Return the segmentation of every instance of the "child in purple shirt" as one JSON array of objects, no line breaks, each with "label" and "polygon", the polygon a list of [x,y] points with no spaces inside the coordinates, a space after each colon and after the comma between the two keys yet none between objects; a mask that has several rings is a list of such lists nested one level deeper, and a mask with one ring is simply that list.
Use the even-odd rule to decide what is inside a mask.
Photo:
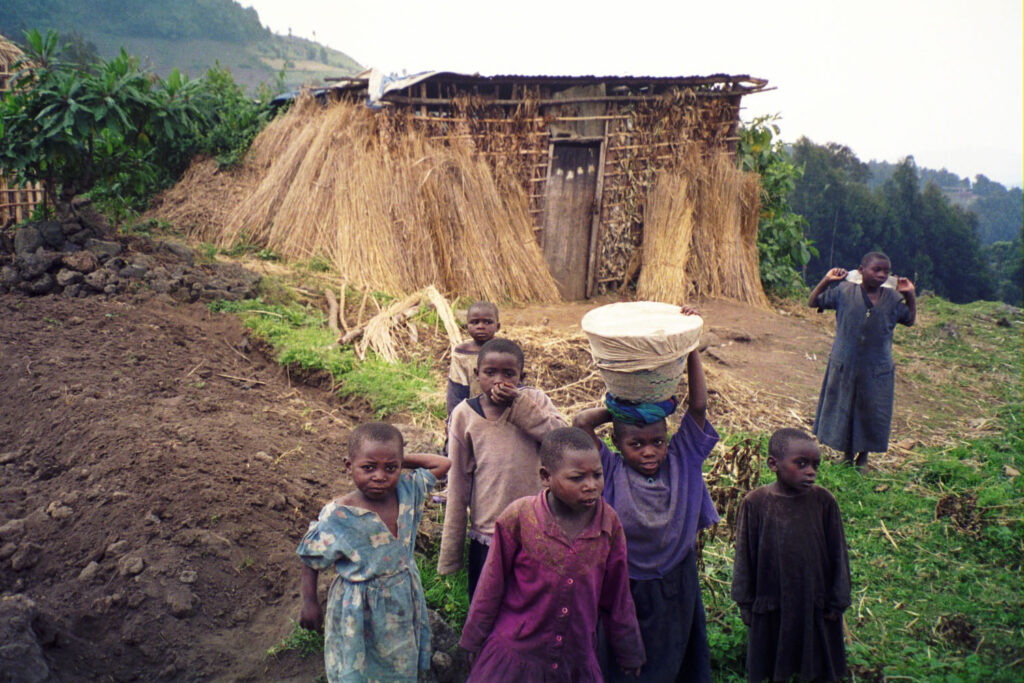
[{"label": "child in purple shirt", "polygon": [[600,682],[603,678],[595,647],[599,618],[612,641],[614,656],[623,671],[635,676],[644,662],[644,650],[630,594],[623,529],[613,509],[602,500],[603,474],[601,460],[588,435],[579,429],[563,428],[551,431],[542,439],[540,476],[546,488],[538,495],[515,500],[498,518],[490,548],[459,644],[470,653],[471,669],[468,681],[547,681]]},{"label": "child in purple shirt", "polygon": [[[632,424],[615,417],[606,407],[582,411],[573,422],[592,436],[600,451],[606,479],[603,497],[617,511],[626,535],[630,581],[647,657],[639,681],[710,681],[710,658],[695,556],[697,531],[720,520],[702,477],[702,465],[719,439],[718,434],[706,419],[707,389],[699,352],[692,351],[687,360],[689,406],[678,431],[669,441],[664,418],[649,424]],[[622,455],[610,451],[594,434],[595,427],[611,420],[613,427],[613,442]],[[613,669],[605,665],[604,672],[607,681],[629,680]],[[696,313],[687,307],[683,313]]]}]

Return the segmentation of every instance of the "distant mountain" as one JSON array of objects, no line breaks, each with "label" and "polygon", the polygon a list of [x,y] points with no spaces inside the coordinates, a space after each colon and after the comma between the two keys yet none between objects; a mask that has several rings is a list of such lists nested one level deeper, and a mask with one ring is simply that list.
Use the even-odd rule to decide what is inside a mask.
[{"label": "distant mountain", "polygon": [[302,38],[277,35],[262,25],[255,9],[243,7],[231,0],[50,0],[3,0],[3,9],[0,13],[0,33],[19,43],[26,29],[56,30],[71,43],[75,51],[85,56],[94,53],[105,58],[115,55],[122,46],[154,72],[164,76],[175,67],[195,78],[217,63],[230,69],[236,80],[252,88],[264,82],[274,82],[283,68],[286,87],[321,83],[325,77],[351,75],[363,68],[346,54]]},{"label": "distant mountain", "polygon": [[[1018,187],[1007,188],[981,174],[977,175],[973,182],[968,178],[962,178],[944,168],[938,171],[918,166],[917,171],[922,185],[935,184],[951,202],[977,215],[978,234],[983,244],[989,244],[999,241],[1012,241],[1021,237],[1024,220],[1024,191]],[[887,162],[868,161],[867,165],[870,173],[867,183],[872,189],[881,187],[892,175],[897,165]]]}]

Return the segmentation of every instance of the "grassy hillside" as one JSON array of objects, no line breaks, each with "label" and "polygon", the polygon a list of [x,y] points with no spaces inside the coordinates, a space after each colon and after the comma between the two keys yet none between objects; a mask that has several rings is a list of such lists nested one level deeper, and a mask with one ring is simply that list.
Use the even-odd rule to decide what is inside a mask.
[{"label": "grassy hillside", "polygon": [[277,35],[262,26],[255,9],[243,8],[232,0],[180,0],[174,4],[148,0],[6,0],[0,18],[0,32],[18,42],[26,29],[57,30],[64,36],[74,36],[84,48],[94,47],[99,56],[109,59],[123,46],[130,53],[139,57],[147,68],[164,76],[174,67],[196,77],[218,62],[231,70],[237,81],[251,88],[265,82],[274,82],[283,68],[285,86],[321,83],[325,77],[355,73],[363,68],[348,55],[305,39]]}]

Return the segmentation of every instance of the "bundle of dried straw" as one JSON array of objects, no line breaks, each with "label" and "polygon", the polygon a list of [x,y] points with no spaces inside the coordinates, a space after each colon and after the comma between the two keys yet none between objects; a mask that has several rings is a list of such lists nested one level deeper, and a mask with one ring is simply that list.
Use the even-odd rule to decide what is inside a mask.
[{"label": "bundle of dried straw", "polygon": [[703,296],[730,298],[763,307],[768,307],[768,301],[760,282],[758,254],[756,243],[759,211],[759,176],[737,170],[731,157],[720,153],[705,159],[694,147],[680,154],[674,165],[660,172],[647,199],[645,214],[642,269],[638,284],[638,296],[645,299],[681,303]]},{"label": "bundle of dried straw", "polygon": [[361,104],[337,103],[324,107],[306,98],[272,123],[256,138],[241,169],[219,175],[219,194],[231,203],[203,191],[202,185],[216,182],[207,170],[194,169],[163,201],[155,215],[192,230],[192,237],[227,247],[242,239],[271,249],[287,257],[301,259],[318,255],[330,259],[343,277],[356,286],[405,294],[433,284],[443,291],[477,298],[558,301],[558,292],[533,235],[526,195],[517,183],[494,177],[488,164],[458,137],[435,142],[412,130],[398,132]]}]

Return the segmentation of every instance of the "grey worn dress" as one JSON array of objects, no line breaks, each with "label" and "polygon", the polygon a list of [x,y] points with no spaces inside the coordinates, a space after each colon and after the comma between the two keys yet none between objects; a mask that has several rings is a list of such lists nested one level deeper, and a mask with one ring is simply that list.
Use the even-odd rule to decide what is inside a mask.
[{"label": "grey worn dress", "polygon": [[860,285],[842,280],[818,296],[818,309],[835,309],[837,318],[836,335],[820,394],[814,426],[814,433],[822,443],[842,452],[870,452],[883,453],[887,451],[894,396],[894,365],[891,354],[893,331],[897,323],[909,323],[913,318],[900,293],[891,288],[882,288],[877,304],[872,305]]}]

